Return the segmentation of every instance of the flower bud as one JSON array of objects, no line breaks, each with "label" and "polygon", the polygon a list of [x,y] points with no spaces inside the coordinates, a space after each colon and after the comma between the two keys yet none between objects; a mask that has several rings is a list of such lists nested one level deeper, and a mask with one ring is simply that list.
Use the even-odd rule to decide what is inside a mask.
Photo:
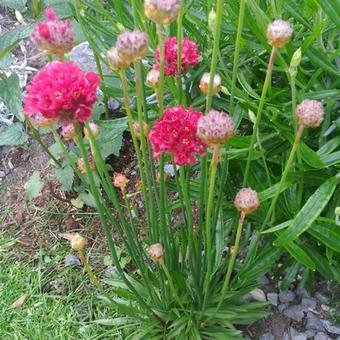
[{"label": "flower bud", "polygon": [[181,6],[182,0],[144,0],[144,11],[146,16],[152,21],[158,24],[169,24],[176,20]]},{"label": "flower bud", "polygon": [[148,255],[154,262],[158,262],[163,260],[164,256],[164,252],[163,247],[160,243],[158,243],[151,245],[147,250]]},{"label": "flower bud", "polygon": [[298,48],[294,53],[291,60],[290,67],[297,68],[300,64],[302,56],[301,48]]},{"label": "flower bud", "polygon": [[231,117],[227,113],[214,110],[210,110],[208,114],[199,118],[197,126],[197,133],[198,137],[204,141],[207,145],[219,144],[225,142],[234,136],[233,121]]},{"label": "flower bud", "polygon": [[258,196],[257,192],[253,190],[250,188],[242,188],[237,194],[234,201],[234,204],[238,211],[242,212],[245,214],[249,214],[253,212],[258,209],[260,205]]},{"label": "flower bud", "polygon": [[69,52],[72,48],[74,37],[74,33],[72,27],[72,22],[69,20],[62,20],[56,16],[55,10],[52,8],[47,8],[45,11],[45,15],[47,20],[44,22],[38,21],[36,29],[32,33],[32,39],[37,45],[39,49],[50,54],[54,54],[60,59],[65,53]]},{"label": "flower bud", "polygon": [[54,118],[45,118],[42,114],[38,113],[36,113],[36,114],[28,118],[33,126],[33,127],[38,128],[51,128],[56,125],[57,120]]},{"label": "flower bud", "polygon": [[[134,122],[133,125],[134,132],[137,138],[141,139],[141,131],[139,122]],[[148,124],[144,122],[143,123],[143,127],[144,137],[147,137],[150,131],[150,128]]]},{"label": "flower bud", "polygon": [[208,16],[208,25],[210,32],[214,35],[215,35],[216,29],[216,24],[217,16],[215,10],[214,11],[213,7]]},{"label": "flower bud", "polygon": [[299,125],[303,126],[305,128],[315,128],[319,126],[323,120],[324,116],[324,112],[323,105],[321,102],[314,100],[309,100],[307,99],[297,106],[296,111],[296,117]]},{"label": "flower bud", "polygon": [[148,46],[148,38],[147,34],[138,30],[135,30],[131,32],[127,31],[123,33],[118,36],[116,46],[119,57],[126,61],[130,63],[135,62],[144,58],[147,52]]},{"label": "flower bud", "polygon": [[118,55],[116,47],[112,47],[107,53],[107,60],[111,69],[114,71],[118,71],[127,68],[130,64],[131,63],[126,60],[125,60]]},{"label": "flower bud", "polygon": [[[203,94],[206,95],[208,94],[210,79],[210,73],[204,73],[201,79],[199,86],[200,89]],[[220,76],[217,74],[215,74],[213,83],[212,94],[213,95],[217,94],[221,90],[222,84],[221,86],[222,81]]]},{"label": "flower bud", "polygon": [[67,124],[62,126],[62,130],[61,133],[62,137],[66,140],[71,140],[75,138],[77,134],[76,131],[75,127],[73,123],[69,123]]},{"label": "flower bud", "polygon": [[292,39],[293,29],[290,23],[286,21],[279,19],[278,19],[269,24],[266,34],[267,35],[268,43],[274,47],[280,48],[285,46]]},{"label": "flower bud", "polygon": [[83,251],[86,245],[86,240],[80,234],[76,234],[76,235],[72,237],[71,242],[71,246],[74,251],[79,252]]},{"label": "flower bud", "polygon": [[129,180],[124,174],[120,173],[114,173],[113,179],[113,183],[116,188],[119,188],[124,194],[126,186],[129,181]]},{"label": "flower bud", "polygon": [[146,78],[145,84],[149,87],[154,89],[158,87],[159,82],[160,78],[160,73],[158,70],[152,69],[147,73]]},{"label": "flower bud", "polygon": [[[96,123],[90,122],[88,125],[89,129],[91,130],[94,137],[96,140],[99,137],[100,133],[99,127]],[[84,129],[84,138],[86,139],[90,139],[89,137],[88,130],[85,126]]]},{"label": "flower bud", "polygon": [[[86,173],[85,163],[83,159],[81,158],[82,159],[78,159],[77,164],[79,171],[84,174]],[[89,156],[89,159],[88,159],[90,167],[90,170],[95,170],[95,164],[93,159],[92,156]]]}]

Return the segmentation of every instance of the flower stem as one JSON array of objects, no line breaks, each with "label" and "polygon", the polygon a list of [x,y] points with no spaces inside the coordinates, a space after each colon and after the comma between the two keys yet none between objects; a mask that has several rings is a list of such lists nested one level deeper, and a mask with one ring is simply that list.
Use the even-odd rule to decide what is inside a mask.
[{"label": "flower stem", "polygon": [[178,100],[179,104],[182,104],[183,100],[183,94],[182,73],[182,51],[183,29],[183,15],[184,1],[183,1],[178,15],[177,22],[177,74],[176,78],[179,96],[178,95]]},{"label": "flower stem", "polygon": [[288,159],[283,173],[277,189],[274,196],[269,209],[268,210],[265,218],[262,224],[260,231],[262,231],[270,220],[279,196],[284,186],[286,178],[288,174],[295,157],[296,152],[304,129],[303,126],[300,125],[296,134],[294,142]]},{"label": "flower stem", "polygon": [[243,186],[247,185],[250,167],[252,157],[259,127],[263,110],[268,89],[271,82],[272,73],[276,55],[276,51],[277,51],[275,47],[273,47],[271,53],[266,74],[266,76],[258,108],[257,113],[250,144],[244,177]]},{"label": "flower stem", "polygon": [[246,0],[240,0],[240,7],[238,19],[238,25],[237,32],[235,49],[233,62],[232,79],[231,91],[230,104],[230,113],[232,117],[234,113],[234,100],[236,87],[236,83],[238,66],[239,56],[241,44],[241,39],[243,27],[245,10],[245,6]]},{"label": "flower stem", "polygon": [[204,310],[208,297],[208,291],[210,279],[212,272],[212,217],[214,197],[214,192],[216,179],[217,167],[220,157],[220,145],[216,144],[213,148],[213,157],[211,162],[210,171],[210,178],[208,198],[206,214],[206,229],[205,233],[206,239],[206,251],[205,255],[207,262],[207,271],[204,284],[204,294],[203,310]]},{"label": "flower stem", "polygon": [[42,148],[48,155],[56,164],[59,168],[60,167],[62,166],[59,160],[57,160],[55,156],[51,153],[47,146],[46,146],[42,140],[38,130],[34,127],[29,119],[27,119],[27,122],[32,132],[32,136],[39,144]]},{"label": "flower stem", "polygon": [[157,31],[159,39],[160,62],[160,76],[158,88],[158,94],[159,104],[160,116],[164,115],[163,114],[164,108],[164,79],[165,59],[165,47],[164,43],[165,39],[164,34],[164,29],[162,25],[158,24],[157,25]]}]

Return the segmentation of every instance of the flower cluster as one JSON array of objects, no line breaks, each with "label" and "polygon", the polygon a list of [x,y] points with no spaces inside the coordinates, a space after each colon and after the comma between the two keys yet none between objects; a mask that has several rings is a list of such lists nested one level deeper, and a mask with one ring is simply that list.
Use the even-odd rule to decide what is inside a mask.
[{"label": "flower cluster", "polygon": [[27,89],[27,94],[24,100],[24,111],[26,115],[30,117],[39,112],[44,118],[58,118],[61,123],[64,124],[73,120],[77,120],[81,122],[88,120],[92,114],[92,106],[96,100],[96,92],[100,82],[98,75],[92,72],[85,73],[73,62],[58,62],[56,61],[49,64],[36,75]]},{"label": "flower cluster", "polygon": [[123,60],[129,63],[138,61],[144,58],[147,52],[148,46],[148,38],[147,34],[136,29],[132,32],[126,31],[122,33],[118,36],[116,45],[117,51],[118,56]]},{"label": "flower cluster", "polygon": [[319,126],[323,120],[324,116],[324,112],[323,105],[321,102],[314,100],[309,100],[307,99],[297,106],[295,114],[299,125],[303,126],[305,128],[315,128]]},{"label": "flower cluster", "polygon": [[74,33],[72,27],[72,22],[69,20],[62,20],[56,16],[55,10],[53,8],[49,8],[45,10],[45,15],[47,20],[44,22],[38,21],[36,29],[32,33],[32,39],[42,51],[44,51],[50,54],[55,54],[59,58],[72,49],[74,38]]},{"label": "flower cluster", "polygon": [[[178,51],[177,38],[175,37],[169,37],[165,42],[165,68],[164,75],[170,76],[177,75],[178,73],[177,55]],[[187,38],[184,38],[182,44],[182,59],[181,57],[182,64],[182,68],[181,72],[185,73],[189,68],[198,64],[200,56],[196,43],[192,41]],[[159,70],[160,66],[159,62],[160,54],[159,50],[156,48],[155,55],[155,62],[154,69]]]},{"label": "flower cluster", "polygon": [[181,6],[182,0],[145,0],[144,5],[144,11],[146,16],[151,20],[156,23],[161,24],[169,24],[176,19]]},{"label": "flower cluster", "polygon": [[293,29],[290,23],[286,21],[279,19],[277,19],[270,24],[267,29],[266,36],[267,34],[268,43],[273,46],[279,48],[283,47],[288,43],[289,43],[292,37],[293,31]]},{"label": "flower cluster", "polygon": [[253,190],[250,188],[242,188],[237,194],[234,201],[234,204],[238,211],[242,212],[247,215],[255,211],[259,208],[260,204],[257,192]]},{"label": "flower cluster", "polygon": [[198,122],[197,130],[197,134],[203,141],[209,145],[215,144],[219,144],[225,142],[231,138],[234,134],[233,124],[233,120],[227,113],[214,110],[210,110],[208,114],[200,118]]},{"label": "flower cluster", "polygon": [[197,137],[197,123],[202,114],[201,112],[194,111],[191,109],[186,110],[183,106],[170,108],[165,110],[162,118],[156,121],[154,126],[149,135],[149,138],[153,148],[154,157],[158,157],[161,153],[169,152],[173,154],[175,164],[182,165],[190,163],[194,163],[197,161],[196,156],[197,154],[202,155],[204,154],[206,145]]}]

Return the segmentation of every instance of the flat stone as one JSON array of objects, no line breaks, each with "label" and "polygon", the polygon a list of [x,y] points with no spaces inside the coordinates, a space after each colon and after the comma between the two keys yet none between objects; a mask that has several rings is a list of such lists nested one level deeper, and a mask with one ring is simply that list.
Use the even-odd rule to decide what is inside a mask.
[{"label": "flat stone", "polygon": [[268,301],[273,305],[276,306],[278,305],[278,294],[276,293],[268,293],[267,296]]},{"label": "flat stone", "polygon": [[278,309],[280,313],[281,313],[290,306],[289,305],[288,303],[286,304],[282,304],[278,305]]},{"label": "flat stone", "polygon": [[303,298],[309,298],[310,296],[310,295],[305,288],[297,288],[296,291],[295,291],[298,296],[298,297]]},{"label": "flat stone", "polygon": [[307,336],[307,339],[313,338],[315,336],[316,332],[317,331],[309,329],[304,332]]},{"label": "flat stone", "polygon": [[324,327],[327,331],[328,332],[332,334],[340,335],[340,328],[336,326],[333,325],[329,320],[325,320],[321,319],[321,322]]},{"label": "flat stone", "polygon": [[302,298],[301,304],[307,307],[308,309],[313,310],[315,309],[317,304],[316,299],[312,298]]},{"label": "flat stone", "polygon": [[325,328],[324,327],[321,321],[316,315],[311,312],[308,312],[307,314],[306,325],[306,329],[310,329],[323,332]]},{"label": "flat stone", "polygon": [[325,304],[329,304],[330,300],[327,296],[319,292],[316,292],[314,295],[314,296],[320,303]]},{"label": "flat stone", "polygon": [[322,332],[318,332],[314,337],[314,340],[331,340],[333,339],[326,334]]},{"label": "flat stone", "polygon": [[296,305],[286,308],[283,312],[283,314],[289,318],[295,321],[302,321],[305,315],[304,311],[304,307],[300,305]]},{"label": "flat stone", "polygon": [[282,336],[282,340],[290,340],[291,338],[289,334],[287,334],[289,333],[285,331],[283,335]]},{"label": "flat stone", "polygon": [[261,285],[266,285],[270,283],[270,282],[266,276],[265,275],[258,277],[256,280],[257,283]]},{"label": "flat stone", "polygon": [[[175,177],[175,173],[174,168],[172,164],[165,164],[164,167],[164,172],[170,177]],[[177,165],[176,168],[177,170]]]},{"label": "flat stone", "polygon": [[279,294],[279,299],[281,303],[287,303],[292,302],[294,301],[296,297],[295,293],[289,290],[282,292]]},{"label": "flat stone", "polygon": [[72,254],[69,254],[65,257],[64,262],[65,267],[72,266],[81,266],[82,264],[80,260],[76,255]]},{"label": "flat stone", "polygon": [[266,333],[260,336],[259,339],[260,340],[275,340],[275,339],[274,335],[268,332],[269,333]]},{"label": "flat stone", "polygon": [[0,170],[0,178],[5,178],[6,177],[6,173],[5,172]]},{"label": "flat stone", "polygon": [[292,327],[290,327],[290,333],[291,339],[296,340],[307,340],[308,337],[306,333],[303,333],[299,332]]},{"label": "flat stone", "polygon": [[259,301],[263,302],[267,301],[265,294],[262,289],[256,288],[254,290],[249,293],[249,294],[244,297],[245,300],[252,301]]},{"label": "flat stone", "polygon": [[323,304],[321,304],[321,309],[324,311],[329,312],[331,308],[327,305]]}]

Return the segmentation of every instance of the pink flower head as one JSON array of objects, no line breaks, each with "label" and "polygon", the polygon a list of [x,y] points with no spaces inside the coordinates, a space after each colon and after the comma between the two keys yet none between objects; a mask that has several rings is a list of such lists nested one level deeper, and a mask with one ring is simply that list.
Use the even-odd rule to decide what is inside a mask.
[{"label": "pink flower head", "polygon": [[210,110],[209,113],[199,119],[197,129],[197,134],[203,141],[209,145],[218,144],[222,143],[227,141],[234,136],[235,133],[233,127],[233,119],[226,113],[222,111]]},{"label": "pink flower head", "polygon": [[238,211],[242,212],[247,215],[253,212],[258,209],[260,205],[258,196],[257,192],[253,190],[250,188],[242,188],[237,194],[234,201],[234,204]]},{"label": "pink flower head", "polygon": [[197,136],[197,123],[202,114],[201,112],[193,111],[191,108],[187,110],[182,106],[170,108],[165,110],[162,118],[157,120],[149,135],[149,138],[153,148],[154,157],[158,157],[161,153],[169,152],[173,154],[175,164],[180,165],[197,162],[196,155],[204,155],[206,146]]},{"label": "pink flower head", "polygon": [[314,128],[319,127],[323,120],[324,116],[324,111],[322,102],[321,102],[314,100],[307,100],[309,99],[305,100],[297,106],[296,111],[296,117],[299,125],[303,126],[305,128]]},{"label": "pink flower head", "polygon": [[24,100],[24,111],[27,116],[31,116],[39,112],[46,118],[58,118],[61,123],[64,124],[73,120],[77,120],[81,122],[88,120],[92,114],[92,106],[96,100],[96,92],[100,82],[98,75],[92,72],[85,73],[73,62],[60,62],[56,61],[49,64],[36,75],[27,89],[27,94]]},{"label": "pink flower head", "polygon": [[[177,69],[177,55],[178,51],[177,38],[175,37],[169,37],[165,42],[165,75],[169,76],[178,74]],[[187,38],[184,38],[182,44],[182,73],[186,73],[189,68],[198,64],[200,56],[196,43],[192,41]],[[155,52],[155,57],[156,61],[154,67],[156,70],[160,69],[159,59],[161,54],[157,48]]]},{"label": "pink flower head", "polygon": [[37,44],[40,49],[48,53],[53,54],[60,58],[66,53],[70,51],[72,47],[74,39],[74,34],[72,26],[72,22],[69,20],[62,20],[56,16],[55,10],[52,8],[47,8],[45,11],[45,15],[47,20],[44,22],[38,21],[36,29],[32,33],[32,37],[33,41]]}]

